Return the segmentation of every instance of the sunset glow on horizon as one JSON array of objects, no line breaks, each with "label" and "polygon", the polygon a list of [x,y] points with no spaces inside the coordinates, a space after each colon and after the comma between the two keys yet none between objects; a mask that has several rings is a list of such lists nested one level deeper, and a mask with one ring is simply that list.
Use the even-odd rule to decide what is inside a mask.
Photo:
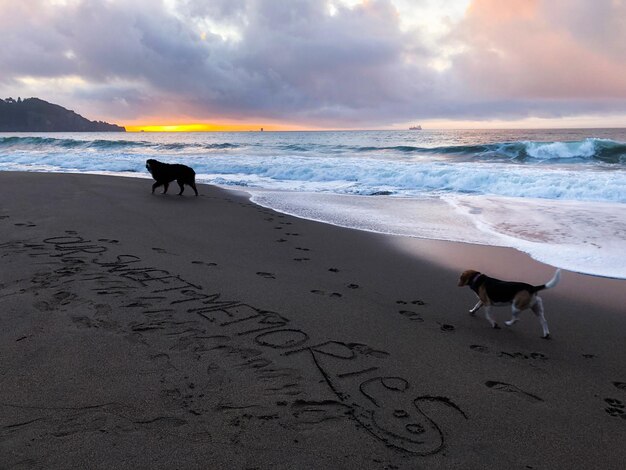
[{"label": "sunset glow on horizon", "polygon": [[273,131],[294,130],[294,128],[273,125],[269,126],[264,126],[240,124],[212,124],[195,123],[193,124],[144,125],[126,125],[125,127],[128,132],[239,132],[262,131]]}]

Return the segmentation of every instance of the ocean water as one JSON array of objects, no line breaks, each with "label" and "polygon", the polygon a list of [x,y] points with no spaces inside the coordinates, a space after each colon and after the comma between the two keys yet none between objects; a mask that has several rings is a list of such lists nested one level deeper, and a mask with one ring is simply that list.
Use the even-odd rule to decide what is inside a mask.
[{"label": "ocean water", "polygon": [[398,235],[514,247],[543,262],[578,272],[626,279],[626,129],[589,129],[581,130],[433,130],[409,131],[173,133],[53,133],[45,134],[0,133],[0,171],[29,171],[109,174],[150,178],[144,163],[147,158],[187,164],[195,169],[198,181],[248,191],[255,202],[289,214],[358,229]]}]

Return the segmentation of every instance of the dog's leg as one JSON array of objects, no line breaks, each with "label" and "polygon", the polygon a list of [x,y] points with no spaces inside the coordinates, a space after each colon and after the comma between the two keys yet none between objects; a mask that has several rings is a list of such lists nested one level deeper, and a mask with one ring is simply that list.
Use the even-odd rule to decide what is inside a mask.
[{"label": "dog's leg", "polygon": [[184,191],[184,185],[182,181],[181,180],[177,180],[177,182],[180,188],[180,191],[178,195],[182,195]]},{"label": "dog's leg", "polygon": [[522,311],[517,308],[514,303],[512,306],[512,316],[510,320],[504,322],[507,326],[511,326],[517,322],[518,320],[519,322],[519,316],[521,312]]},{"label": "dog's leg", "polygon": [[154,194],[155,189],[161,185],[161,183],[157,182],[155,182],[152,187],[152,194]]},{"label": "dog's leg", "polygon": [[194,191],[196,196],[198,196],[198,192],[196,187],[195,182],[191,183],[190,185]]},{"label": "dog's leg", "polygon": [[166,182],[162,184],[164,184],[164,190],[162,194],[166,194],[169,186],[169,184],[170,183]]},{"label": "dog's leg", "polygon": [[492,317],[490,313],[490,307],[491,306],[487,305],[485,307],[485,318],[490,322],[491,326],[495,329],[499,329],[499,327],[498,325]]},{"label": "dog's leg", "polygon": [[538,318],[542,327],[543,333],[542,337],[546,339],[550,339],[550,334],[547,322],[544,315],[544,311],[542,299],[540,297],[536,297],[536,301],[531,308],[532,310]]},{"label": "dog's leg", "polygon": [[476,311],[478,311],[483,305],[483,303],[480,299],[475,306],[471,309],[469,311],[470,315],[475,315]]}]

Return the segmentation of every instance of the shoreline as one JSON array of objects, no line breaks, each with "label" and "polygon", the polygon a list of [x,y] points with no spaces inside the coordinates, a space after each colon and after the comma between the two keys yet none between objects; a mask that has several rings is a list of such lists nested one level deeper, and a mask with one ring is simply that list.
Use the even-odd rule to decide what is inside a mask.
[{"label": "shoreline", "polygon": [[[546,281],[554,270],[512,249],[413,239],[399,247],[397,238],[292,217],[255,205],[239,193],[199,184],[200,197],[150,194],[150,183],[138,179],[74,174],[0,172],[0,183],[7,193],[0,208],[3,314],[0,335],[4,372],[0,377],[0,452],[9,466],[111,468],[119,465],[158,468],[355,468],[558,468],[589,467],[618,468],[626,457],[621,441],[626,393],[623,299],[623,282],[565,273],[560,285],[542,295],[553,340],[541,340],[539,323],[526,311],[516,327],[493,331],[482,317],[466,315],[476,299],[469,289],[456,287],[460,265],[537,283]],[[509,316],[505,307],[494,312],[500,324]]]},{"label": "shoreline", "polygon": [[[578,201],[564,201],[526,198],[524,210],[520,211],[520,201],[506,197],[486,196],[432,196],[415,198],[387,196],[359,196],[343,194],[312,193],[262,189],[245,189],[255,203],[279,212],[313,221],[384,235],[515,249],[542,263],[555,265],[580,274],[622,280],[626,279],[626,273],[620,265],[611,265],[611,259],[626,255],[626,245],[621,241],[603,241],[604,235],[613,234],[612,223],[602,224],[608,218],[614,221],[616,212],[624,210],[621,204]],[[579,213],[587,210],[587,204],[592,204],[594,218],[579,230],[580,240],[573,234],[566,235],[568,224],[580,224]],[[592,227],[605,226],[606,233],[590,233]],[[619,251],[618,255],[607,256],[612,251]],[[552,234],[559,234],[556,240]],[[508,223],[499,222],[504,218]],[[580,263],[581,257],[587,259]]]}]

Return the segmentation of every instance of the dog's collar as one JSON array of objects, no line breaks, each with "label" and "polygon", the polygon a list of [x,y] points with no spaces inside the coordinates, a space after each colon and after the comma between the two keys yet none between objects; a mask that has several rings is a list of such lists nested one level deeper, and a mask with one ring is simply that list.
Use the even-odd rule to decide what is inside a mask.
[{"label": "dog's collar", "polygon": [[470,281],[469,284],[470,288],[474,289],[475,288],[478,281],[483,275],[482,273],[476,273]]}]

